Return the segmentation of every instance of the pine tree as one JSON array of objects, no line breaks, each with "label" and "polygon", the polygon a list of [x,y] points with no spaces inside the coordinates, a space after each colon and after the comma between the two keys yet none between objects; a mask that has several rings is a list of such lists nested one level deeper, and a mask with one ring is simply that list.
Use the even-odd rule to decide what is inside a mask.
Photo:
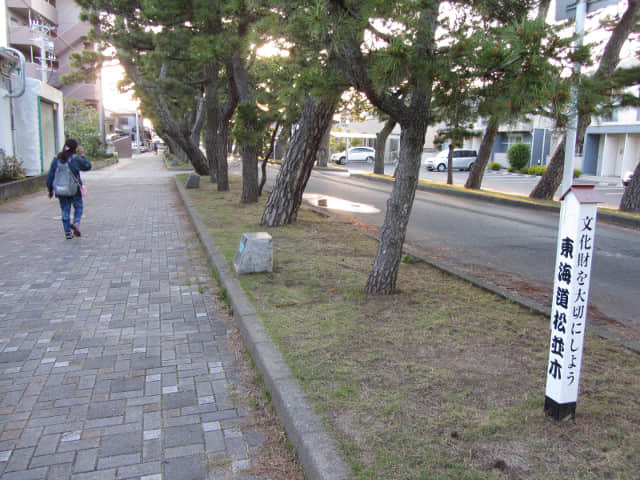
[{"label": "pine tree", "polygon": [[[576,137],[576,145],[582,145],[586,131],[591,122],[591,116],[596,112],[598,107],[609,102],[611,91],[621,87],[621,83],[616,83],[615,79],[620,78],[615,75],[616,68],[620,60],[620,54],[622,47],[631,34],[636,30],[637,24],[640,19],[640,0],[629,0],[627,9],[617,22],[610,23],[612,33],[608,40],[596,71],[590,78],[586,78],[581,81],[578,97],[578,125]],[[562,182],[564,169],[565,139],[563,138],[553,155],[545,173],[530,194],[530,198],[551,199]]]}]

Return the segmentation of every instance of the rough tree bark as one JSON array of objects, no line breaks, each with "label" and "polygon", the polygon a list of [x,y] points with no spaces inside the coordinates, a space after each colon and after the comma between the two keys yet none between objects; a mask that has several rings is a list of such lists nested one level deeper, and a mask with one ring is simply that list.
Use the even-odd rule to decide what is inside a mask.
[{"label": "rough tree bark", "polygon": [[[345,76],[354,87],[366,94],[371,103],[401,125],[400,154],[393,189],[387,205],[384,223],[381,229],[377,254],[365,288],[368,294],[392,294],[396,288],[398,270],[402,256],[402,249],[418,181],[420,162],[425,136],[431,113],[432,83],[428,76],[417,72],[406,86],[407,91],[406,102],[393,96],[389,91],[380,91],[374,84],[368,72],[367,63],[360,48],[361,32],[352,32],[342,31],[338,42],[333,47]],[[421,2],[416,15],[418,24],[415,35],[415,43],[410,47],[415,60],[428,64],[434,53],[436,26],[440,2]],[[347,9],[341,0],[332,0],[332,5],[340,15],[353,15],[357,20],[357,9],[352,6]],[[335,23],[340,23],[338,15]]]},{"label": "rough tree bark", "polygon": [[[609,78],[613,73],[619,62],[622,47],[640,19],[640,0],[629,0],[627,9],[614,29],[606,45],[598,68],[594,74],[595,80],[603,80]],[[558,149],[554,154],[545,173],[530,195],[531,198],[544,199],[551,199],[562,182],[564,167],[564,137],[562,143],[562,156],[557,155]],[[579,109],[578,126],[576,136],[576,145],[583,145],[586,131],[590,124],[592,111]]]},{"label": "rough tree bark", "polygon": [[[244,60],[240,57],[240,53],[236,51],[232,58],[233,73],[240,110],[245,113],[237,120],[242,123],[241,127],[246,137],[253,137],[258,134],[257,116],[251,115],[251,110],[256,108],[252,89],[249,80],[248,72]],[[258,201],[259,195],[258,170],[258,148],[257,141],[250,139],[242,139],[240,142],[240,151],[242,162],[242,172],[243,186],[241,198],[241,203],[254,203]]]},{"label": "rough tree bark", "polygon": [[365,288],[367,293],[376,294],[390,294],[395,292],[399,267],[407,228],[418,182],[421,159],[427,125],[426,119],[423,112],[419,112],[419,117],[414,122],[410,121],[402,125],[399,160],[393,189],[387,204],[385,220],[380,232],[380,240],[376,257]]},{"label": "rough tree bark", "polygon": [[259,186],[259,196],[262,196],[263,189],[267,179],[267,165],[269,160],[271,156],[275,151],[275,145],[280,127],[280,119],[278,119],[275,125],[271,136],[269,149],[264,156],[261,166],[261,176]]},{"label": "rough tree bark", "polygon": [[640,163],[638,163],[636,167],[630,183],[625,189],[619,208],[621,211],[632,212],[640,212]]},{"label": "rough tree bark", "polygon": [[551,199],[562,182],[564,168],[565,146],[565,136],[563,136],[552,156],[544,175],[541,178],[530,195],[531,198],[544,199]]},{"label": "rough tree bark", "polygon": [[[228,135],[231,119],[236,108],[238,99],[233,81],[233,71],[227,64],[227,77],[225,82],[226,88],[219,85],[220,81],[218,73],[218,64],[212,61],[206,65],[206,71],[208,82],[205,88],[207,103],[207,133],[206,137],[207,145],[207,155],[209,159],[211,174],[211,182],[217,182],[217,191],[229,191],[227,152]],[[223,96],[227,98],[223,105],[220,100]]]},{"label": "rough tree bark", "polygon": [[295,222],[304,191],[315,162],[318,149],[323,135],[331,124],[332,118],[342,92],[340,91],[323,98],[307,97],[305,101],[299,121],[295,128],[285,155],[284,161],[268,199],[261,221],[261,225],[270,227],[286,225]]},{"label": "rough tree bark", "polygon": [[385,123],[382,129],[376,134],[376,149],[373,173],[377,174],[384,175],[384,166],[386,143],[389,136],[394,129],[397,122],[392,119],[388,119]]},{"label": "rough tree bark", "polygon": [[469,173],[467,180],[465,184],[465,188],[470,189],[480,189],[481,187],[484,173],[490,158],[494,143],[498,133],[499,121],[497,117],[492,116],[489,121],[481,142],[477,158],[472,167]]},{"label": "rough tree bark", "polygon": [[453,161],[454,147],[454,143],[452,142],[449,146],[448,150],[447,161],[447,184],[449,185],[453,185]]},{"label": "rough tree bark", "polygon": [[320,167],[327,167],[330,153],[330,136],[331,124],[330,124],[321,139],[317,154],[317,165]]},{"label": "rough tree bark", "polygon": [[[217,138],[214,131],[209,127],[205,129],[204,138],[204,142],[206,155],[208,162],[209,167],[209,171],[210,183],[217,183],[217,160],[215,156],[215,146]],[[207,123],[209,126],[209,115],[207,115]]]}]

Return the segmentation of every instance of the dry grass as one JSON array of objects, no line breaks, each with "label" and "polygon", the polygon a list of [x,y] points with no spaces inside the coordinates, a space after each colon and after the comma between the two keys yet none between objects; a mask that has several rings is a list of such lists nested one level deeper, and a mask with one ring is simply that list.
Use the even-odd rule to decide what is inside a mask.
[{"label": "dry grass", "polygon": [[[401,265],[397,295],[389,296],[366,296],[363,290],[375,253],[376,243],[348,224],[318,215],[303,207],[296,225],[267,230],[274,237],[274,273],[238,277],[265,323],[359,479],[636,479],[640,470],[640,408],[640,365],[638,355],[593,335],[587,335],[577,417],[573,422],[558,423],[545,417],[543,410],[546,366],[549,336],[547,319],[422,263]],[[240,205],[238,183],[232,182],[232,193],[218,193],[208,182],[202,182],[200,190],[188,190],[223,255],[231,262],[242,232],[266,230],[258,225],[264,204]]]}]

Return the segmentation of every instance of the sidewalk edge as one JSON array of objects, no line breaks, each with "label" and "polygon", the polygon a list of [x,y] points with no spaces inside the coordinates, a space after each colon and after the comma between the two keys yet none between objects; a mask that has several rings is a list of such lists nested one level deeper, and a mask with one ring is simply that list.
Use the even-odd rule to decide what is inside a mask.
[{"label": "sidewalk edge", "polygon": [[232,273],[225,259],[219,251],[187,193],[185,188],[174,176],[174,181],[189,216],[211,264],[216,271],[231,303],[234,317],[237,321],[247,347],[271,397],[277,413],[290,441],[295,449],[308,480],[345,480],[351,478],[350,469],[340,456],[338,451],[287,365],[277,347],[270,338],[253,306]]}]

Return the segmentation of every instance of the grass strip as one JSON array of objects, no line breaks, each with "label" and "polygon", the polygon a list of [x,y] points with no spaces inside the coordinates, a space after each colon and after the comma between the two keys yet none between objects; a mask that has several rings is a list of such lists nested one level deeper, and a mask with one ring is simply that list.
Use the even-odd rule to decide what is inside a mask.
[{"label": "grass strip", "polygon": [[259,225],[266,198],[257,204],[239,204],[241,186],[238,179],[231,179],[231,192],[219,192],[208,181],[188,192],[214,240],[230,265],[243,232],[269,231],[274,241],[274,273],[238,276],[239,281],[256,306],[256,310],[359,479],[634,479],[640,469],[640,408],[640,365],[637,354],[587,333],[576,421],[558,423],[545,417],[543,408],[549,337],[548,319],[420,262],[411,261],[401,264],[397,295],[368,297],[363,289],[376,252],[376,243],[344,221],[320,216],[303,206],[294,225],[268,229]]}]

